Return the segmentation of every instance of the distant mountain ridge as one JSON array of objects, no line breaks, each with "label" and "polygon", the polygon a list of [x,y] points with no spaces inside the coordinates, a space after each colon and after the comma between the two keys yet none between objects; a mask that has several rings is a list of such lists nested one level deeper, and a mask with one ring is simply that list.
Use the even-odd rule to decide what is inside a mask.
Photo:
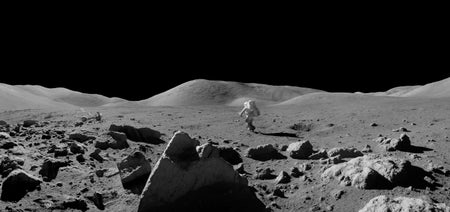
[{"label": "distant mountain ridge", "polygon": [[[242,106],[243,102],[249,99],[257,101],[259,105],[289,105],[316,99],[330,98],[334,95],[339,96],[358,95],[361,94],[353,94],[331,93],[316,89],[291,86],[277,86],[254,83],[248,83],[221,81],[216,81],[201,79],[189,81],[173,88],[144,100],[138,101],[128,101],[120,98],[112,97],[112,98],[97,94],[88,94],[70,90],[65,88],[47,88],[37,85],[16,85],[16,86],[0,83],[0,111],[5,110],[35,109],[38,108],[68,108],[91,107],[124,107],[133,106],[138,107],[161,106],[187,106],[210,105]],[[402,86],[396,87],[384,92],[369,93],[364,95],[388,96],[393,97],[430,98],[450,98],[450,77],[439,81],[420,86]]]}]

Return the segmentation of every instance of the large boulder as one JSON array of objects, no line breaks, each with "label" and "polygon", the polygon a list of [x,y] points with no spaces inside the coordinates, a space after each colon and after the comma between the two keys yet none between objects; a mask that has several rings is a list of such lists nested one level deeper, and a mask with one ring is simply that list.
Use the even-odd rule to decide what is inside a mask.
[{"label": "large boulder", "polygon": [[[256,205],[251,201],[257,201],[256,197],[253,199],[248,196],[250,194],[255,195],[247,187],[248,181],[234,170],[232,165],[227,162],[216,153],[217,149],[213,146],[198,148],[199,143],[197,140],[190,138],[188,134],[178,131],[174,135],[167,146],[163,154],[156,164],[148,180],[141,197],[138,211],[178,211],[182,210],[187,211],[214,211],[218,209],[222,210],[227,209],[236,210],[236,206],[249,211]],[[265,207],[261,204],[257,211],[262,211]],[[203,154],[199,156],[197,149]]]},{"label": "large boulder", "polygon": [[135,152],[128,156],[121,161],[117,165],[120,175],[122,184],[124,188],[130,190],[136,194],[141,194],[147,180],[151,172],[151,166],[150,161],[146,159],[144,155],[140,152]]},{"label": "large boulder", "polygon": [[136,128],[132,126],[126,125],[116,125],[112,124],[109,129],[109,131],[121,132],[125,134],[127,138],[133,141],[137,142],[141,142],[153,144],[160,144],[165,142],[161,139],[162,134],[159,132],[155,130],[148,128]]},{"label": "large boulder", "polygon": [[264,161],[275,159],[279,159],[281,155],[275,147],[271,144],[266,144],[264,145],[260,145],[256,147],[252,147],[247,149],[246,153],[246,157],[251,158],[255,160]]},{"label": "large boulder", "polygon": [[308,159],[309,156],[312,155],[313,151],[313,148],[310,142],[306,140],[305,141],[301,141],[292,143],[288,146],[287,151],[292,158],[297,159]]},{"label": "large boulder", "polygon": [[386,150],[386,151],[405,150],[407,150],[411,148],[411,142],[409,137],[405,134],[401,134],[401,136],[397,139],[394,138],[380,137],[375,140],[376,141],[380,144],[380,146]]},{"label": "large boulder", "polygon": [[329,150],[328,151],[328,155],[329,157],[340,156],[340,158],[353,158],[363,156],[364,154],[360,151],[355,148],[341,148],[337,147],[339,148],[333,148]]},{"label": "large boulder", "polygon": [[374,155],[366,155],[366,156],[354,158],[347,162],[335,165],[327,169],[322,173],[321,177],[326,180],[335,179],[339,180],[341,185],[346,186],[353,186],[362,189],[378,189],[387,188],[401,184],[406,183],[407,179],[415,176],[408,176],[416,171],[408,160],[389,157],[382,157]]},{"label": "large boulder", "polygon": [[450,207],[443,203],[431,203],[419,198],[401,197],[391,198],[384,195],[380,195],[370,200],[363,208],[358,211],[361,212],[401,212],[405,211],[414,212],[450,212]]},{"label": "large boulder", "polygon": [[36,189],[40,185],[41,181],[37,178],[31,175],[20,169],[18,169],[11,172],[2,184],[2,191],[0,199],[3,201],[7,201],[16,202],[23,198],[28,192]]}]

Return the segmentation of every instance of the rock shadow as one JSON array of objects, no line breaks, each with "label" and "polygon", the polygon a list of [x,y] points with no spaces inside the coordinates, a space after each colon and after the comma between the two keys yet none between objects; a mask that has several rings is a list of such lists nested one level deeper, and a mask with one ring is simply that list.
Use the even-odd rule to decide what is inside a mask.
[{"label": "rock shadow", "polygon": [[269,133],[259,132],[255,132],[262,135],[270,136],[285,137],[297,138],[299,136],[295,133],[279,132],[275,133]]},{"label": "rock shadow", "polygon": [[[431,189],[431,190],[435,190],[438,187],[442,187],[442,185],[436,182],[436,178],[432,175],[432,173],[426,171],[420,167],[415,166],[411,166],[405,174],[398,179],[395,180],[394,183],[399,186],[404,187],[410,187],[418,189],[426,189],[427,187]],[[427,177],[430,180],[426,180]]]},{"label": "rock shadow", "polygon": [[171,212],[180,211],[185,211],[208,212],[212,211],[219,212],[257,211],[265,211],[266,206],[257,198],[252,187],[239,185],[232,185],[225,183],[220,183],[210,186],[204,187],[192,192],[190,192],[172,203],[155,208],[151,211]]},{"label": "rock shadow", "polygon": [[398,149],[400,151],[412,153],[423,153],[428,151],[432,151],[432,149],[430,148],[418,146],[411,145],[409,146],[404,148]]},{"label": "rock shadow", "polygon": [[123,187],[133,193],[137,195],[140,195],[142,192],[145,186],[147,181],[150,174],[148,174],[140,177],[130,182],[126,183],[123,184]]}]

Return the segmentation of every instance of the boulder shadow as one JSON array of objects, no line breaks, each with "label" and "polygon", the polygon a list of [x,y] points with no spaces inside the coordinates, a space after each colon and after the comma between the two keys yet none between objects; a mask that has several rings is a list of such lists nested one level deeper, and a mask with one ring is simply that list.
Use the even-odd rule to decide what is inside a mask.
[{"label": "boulder shadow", "polygon": [[430,148],[418,146],[414,146],[412,145],[410,146],[405,148],[399,149],[398,150],[400,151],[412,153],[423,153],[428,151],[432,151],[432,149]]},{"label": "boulder shadow", "polygon": [[[431,189],[431,190],[435,190],[439,187],[443,187],[441,186],[443,185],[436,182],[436,178],[432,175],[432,173],[426,171],[420,167],[415,166],[411,166],[405,174],[399,178],[395,180],[395,184],[402,187],[410,187],[418,189],[426,189],[427,187]],[[427,178],[430,180],[425,180],[425,178]]]},{"label": "boulder shadow", "polygon": [[285,137],[297,138],[299,136],[295,133],[290,133],[284,132],[272,133],[256,132],[258,134],[269,136]]},{"label": "boulder shadow", "polygon": [[252,187],[239,185],[232,185],[225,183],[220,183],[201,188],[195,191],[190,192],[172,203],[161,206],[151,211],[171,212],[172,211],[187,211],[206,212],[215,211],[219,212],[250,211],[265,211],[265,205],[256,196]]}]

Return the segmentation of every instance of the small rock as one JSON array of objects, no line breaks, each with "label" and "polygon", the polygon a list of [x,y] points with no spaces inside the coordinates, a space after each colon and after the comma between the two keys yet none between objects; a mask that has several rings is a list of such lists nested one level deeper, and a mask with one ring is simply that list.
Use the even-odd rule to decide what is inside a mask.
[{"label": "small rock", "polygon": [[95,149],[94,152],[92,152],[89,156],[94,159],[101,163],[104,161],[104,158],[101,156],[100,155],[101,150],[99,149]]},{"label": "small rock", "polygon": [[102,194],[101,194],[97,192],[96,192],[91,196],[89,196],[86,198],[93,202],[96,207],[100,210],[104,210],[105,208],[105,207]]},{"label": "small rock", "polygon": [[312,164],[310,163],[304,163],[300,165],[299,168],[301,171],[307,171],[312,169]]},{"label": "small rock", "polygon": [[269,168],[264,168],[266,169],[257,169],[256,171],[256,175],[255,179],[264,180],[273,179],[277,177],[277,176],[272,174],[274,170],[273,170]]},{"label": "small rock", "polygon": [[317,152],[309,156],[309,159],[315,160],[320,159],[324,159],[328,158],[328,154],[326,150],[324,149],[322,149]]},{"label": "small rock", "polygon": [[71,139],[79,142],[83,142],[93,139],[94,139],[96,138],[92,136],[88,136],[80,133],[75,132],[70,134],[69,135],[69,139]]},{"label": "small rock", "polygon": [[403,127],[400,128],[392,130],[394,132],[411,132],[409,130]]},{"label": "small rock", "polygon": [[371,123],[370,126],[373,127],[377,127],[379,125],[376,123]]},{"label": "small rock", "polygon": [[304,175],[304,173],[300,171],[297,167],[292,167],[291,170],[291,176],[297,178],[303,175]]},{"label": "small rock", "polygon": [[69,149],[70,147],[70,152],[72,152],[74,154],[84,154],[85,152],[85,147],[83,145],[76,143],[71,143]]},{"label": "small rock", "polygon": [[276,188],[272,193],[273,196],[275,196],[279,197],[284,198],[285,196],[284,192],[279,188]]},{"label": "small rock", "polygon": [[289,174],[285,173],[287,172],[281,171],[275,180],[275,183],[278,184],[286,184],[290,182],[290,178]]},{"label": "small rock", "polygon": [[362,150],[361,152],[365,153],[369,153],[373,152],[373,151],[370,145],[367,144]]},{"label": "small rock", "polygon": [[262,145],[255,147],[254,147],[247,149],[246,153],[246,157],[248,157],[256,160],[265,161],[273,159],[278,159],[280,154],[275,147],[271,144],[265,144],[267,145]]},{"label": "small rock", "polygon": [[339,189],[335,189],[331,191],[330,194],[335,200],[339,200],[345,192],[344,190]]},{"label": "small rock", "polygon": [[331,157],[338,156],[338,155],[342,158],[353,158],[361,156],[363,156],[363,153],[355,148],[333,148],[328,151],[328,156]]},{"label": "small rock", "polygon": [[83,154],[80,154],[76,156],[76,160],[81,163],[85,162],[86,159],[85,159]]}]

